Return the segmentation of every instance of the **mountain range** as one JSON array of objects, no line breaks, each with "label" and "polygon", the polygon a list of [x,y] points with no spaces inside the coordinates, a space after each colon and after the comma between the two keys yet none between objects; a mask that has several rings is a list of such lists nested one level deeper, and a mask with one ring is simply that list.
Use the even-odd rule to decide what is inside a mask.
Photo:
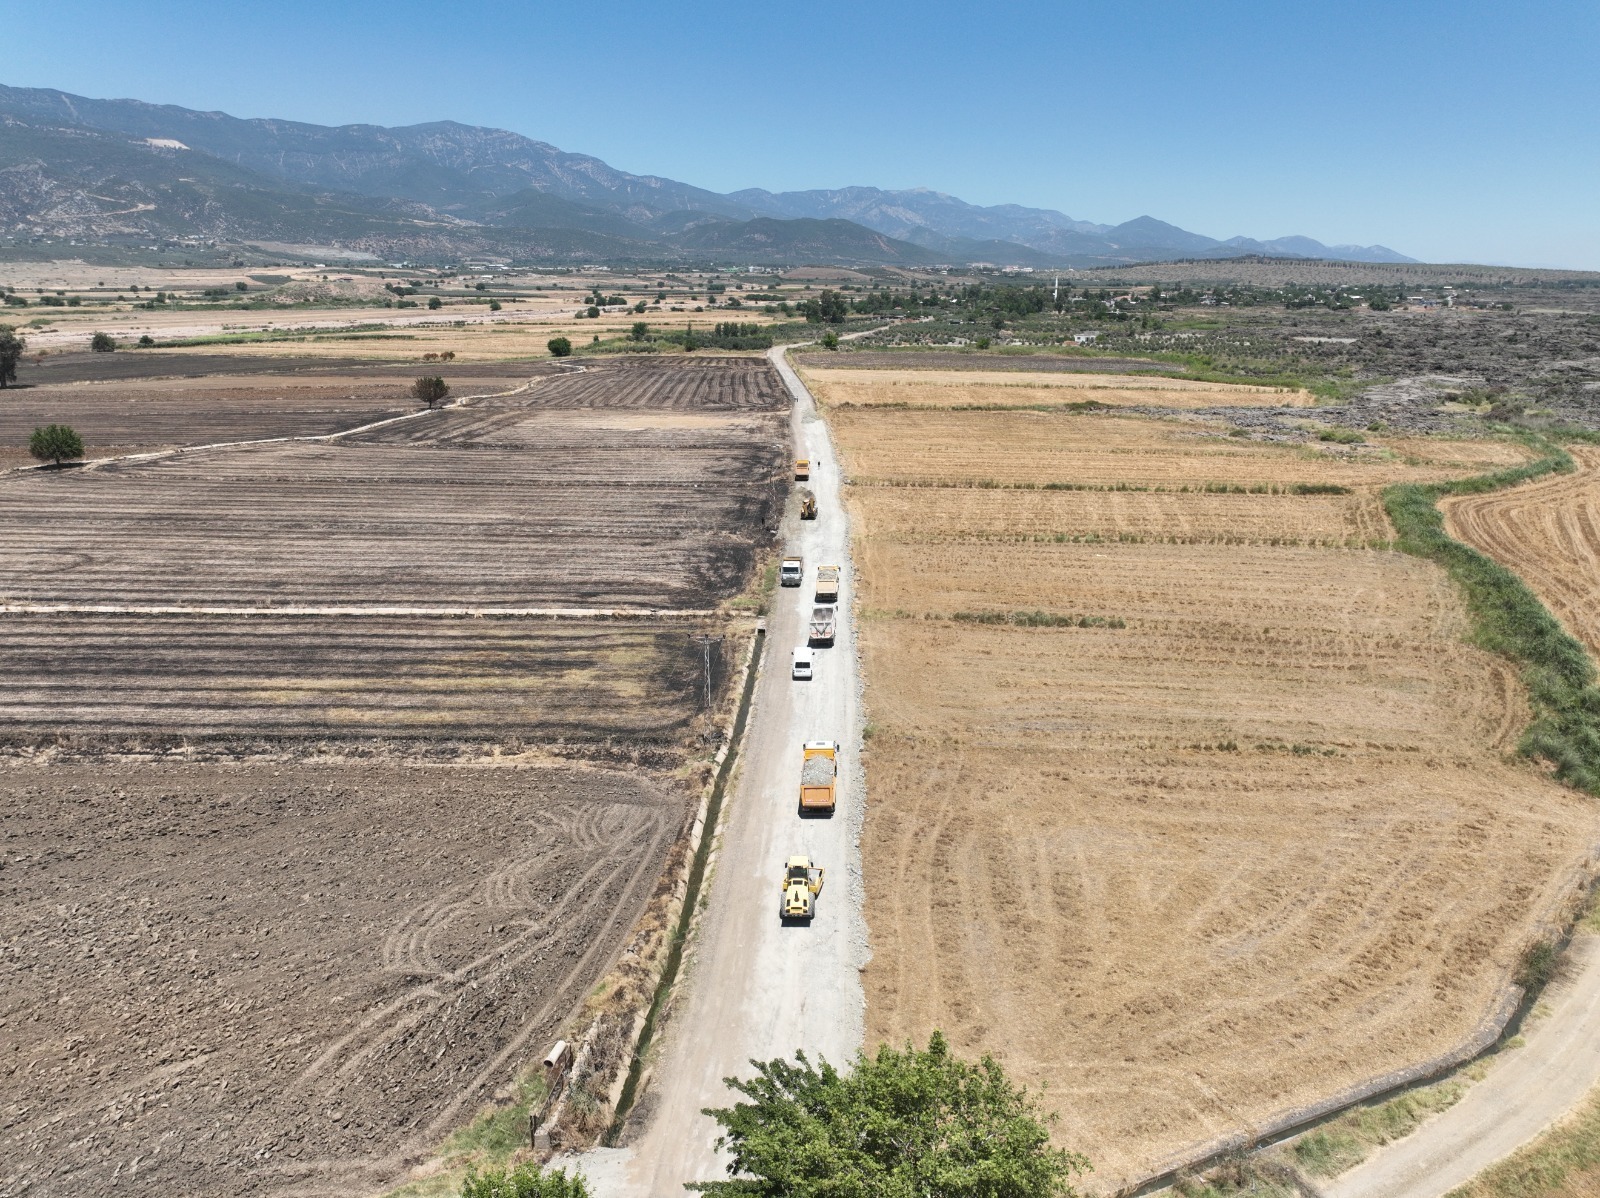
[{"label": "mountain range", "polygon": [[315,243],[392,257],[449,259],[481,254],[554,261],[694,261],[928,265],[984,262],[1002,266],[1095,266],[1170,259],[1253,255],[1394,262],[1414,261],[1382,246],[1326,246],[1308,237],[1213,239],[1146,216],[1113,226],[1074,219],[1057,211],[1013,205],[978,206],[929,189],[889,190],[867,187],[773,193],[758,188],[723,194],[657,176],[635,175],[512,132],[444,121],[394,128],[371,125],[326,126],[272,119],[251,119],[125,99],[90,99],[55,90],[0,86],[0,234],[91,239],[200,237],[225,241]]}]

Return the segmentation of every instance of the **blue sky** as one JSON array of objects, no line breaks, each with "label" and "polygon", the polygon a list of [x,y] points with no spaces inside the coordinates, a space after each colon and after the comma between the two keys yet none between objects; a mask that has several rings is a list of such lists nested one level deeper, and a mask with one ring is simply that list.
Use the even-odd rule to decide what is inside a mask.
[{"label": "blue sky", "polygon": [[1306,234],[1328,242],[1382,243],[1425,260],[1600,267],[1600,2],[1564,0],[1519,5],[1427,0],[1096,4],[814,3],[780,5],[587,3],[364,3],[9,0],[7,57],[0,82],[322,123],[404,124],[444,118],[511,129],[638,173],[657,173],[713,189],[930,186],[976,203],[1020,202],[1110,224],[1147,213],[1211,236]]}]

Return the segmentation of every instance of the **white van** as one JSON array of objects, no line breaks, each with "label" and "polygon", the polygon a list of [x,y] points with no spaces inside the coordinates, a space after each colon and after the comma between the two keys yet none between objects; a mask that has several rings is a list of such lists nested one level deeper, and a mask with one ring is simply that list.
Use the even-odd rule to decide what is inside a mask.
[{"label": "white van", "polygon": [[813,663],[812,650],[808,647],[803,646],[794,649],[792,656],[791,680],[813,680]]}]

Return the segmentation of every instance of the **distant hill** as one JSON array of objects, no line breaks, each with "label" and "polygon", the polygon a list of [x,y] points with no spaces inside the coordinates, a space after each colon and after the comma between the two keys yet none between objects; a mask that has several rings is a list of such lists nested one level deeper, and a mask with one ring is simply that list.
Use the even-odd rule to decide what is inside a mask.
[{"label": "distant hill", "polygon": [[887,191],[870,187],[849,187],[844,189],[773,193],[753,188],[727,196],[776,217],[844,217],[893,236],[924,245],[967,239],[1013,243],[1034,249],[1054,262],[1078,266],[1203,256],[1267,255],[1300,258],[1327,258],[1374,262],[1410,262],[1415,261],[1384,246],[1327,246],[1309,237],[1293,236],[1261,241],[1240,236],[1224,241],[1187,231],[1145,215],[1115,226],[1082,221],[1052,210],[1010,205],[981,207],[929,189]]},{"label": "distant hill", "polygon": [[1385,247],[1325,246],[1307,237],[1217,240],[1144,216],[1114,227],[1076,220],[1056,211],[1011,205],[980,207],[932,190],[887,191],[870,187],[779,193],[753,189],[724,195],[658,176],[634,175],[512,132],[445,121],[394,128],[368,125],[328,126],[269,119],[249,119],[127,99],[92,99],[54,90],[0,87],[0,233],[73,237],[186,236],[338,245],[388,255],[448,257],[490,251],[534,258],[601,260],[679,260],[715,256],[749,262],[925,265],[985,262],[1000,266],[1103,266],[1177,258],[1259,255],[1412,262]]}]

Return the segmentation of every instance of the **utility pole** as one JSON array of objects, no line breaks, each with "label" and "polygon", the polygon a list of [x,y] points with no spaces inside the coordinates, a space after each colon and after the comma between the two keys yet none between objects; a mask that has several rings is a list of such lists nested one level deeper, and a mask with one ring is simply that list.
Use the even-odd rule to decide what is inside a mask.
[{"label": "utility pole", "polygon": [[701,645],[703,649],[704,665],[704,708],[709,712],[712,679],[711,654],[711,645],[720,643],[723,637],[706,634],[691,634],[691,640]]}]

